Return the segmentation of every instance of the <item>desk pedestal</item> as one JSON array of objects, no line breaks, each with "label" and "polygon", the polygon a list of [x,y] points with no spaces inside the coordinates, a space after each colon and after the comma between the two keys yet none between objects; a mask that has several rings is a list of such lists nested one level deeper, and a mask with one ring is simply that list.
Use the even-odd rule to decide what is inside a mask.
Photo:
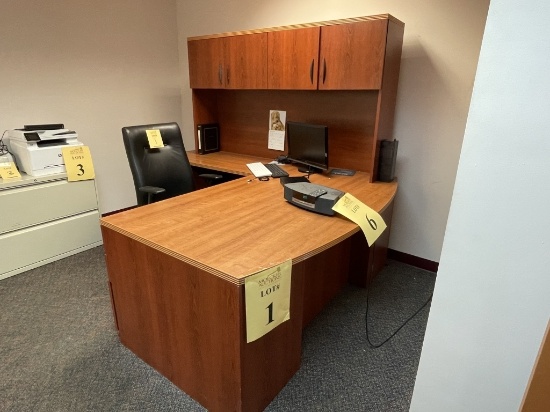
[{"label": "desk pedestal", "polygon": [[121,342],[138,356],[211,411],[261,411],[268,405],[300,367],[302,329],[342,287],[347,282],[350,265],[350,252],[353,238],[348,239],[322,252],[294,265],[292,269],[290,319],[256,341],[246,344],[244,285],[234,284],[106,227],[102,227],[114,315]]}]

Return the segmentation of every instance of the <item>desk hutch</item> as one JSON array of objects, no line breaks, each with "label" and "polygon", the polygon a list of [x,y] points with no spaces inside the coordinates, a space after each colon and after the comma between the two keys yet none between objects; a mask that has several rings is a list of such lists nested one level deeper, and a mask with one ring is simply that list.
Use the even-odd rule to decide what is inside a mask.
[{"label": "desk hutch", "polygon": [[268,115],[270,110],[283,110],[287,112],[287,120],[324,124],[329,127],[329,166],[352,169],[369,173],[371,182],[376,180],[379,142],[385,139],[392,140],[394,114],[400,65],[404,24],[390,15],[371,16],[188,38],[189,75],[192,92],[195,131],[198,124],[218,122],[220,126],[220,148],[225,151],[269,158],[276,158],[281,152],[268,149]]}]

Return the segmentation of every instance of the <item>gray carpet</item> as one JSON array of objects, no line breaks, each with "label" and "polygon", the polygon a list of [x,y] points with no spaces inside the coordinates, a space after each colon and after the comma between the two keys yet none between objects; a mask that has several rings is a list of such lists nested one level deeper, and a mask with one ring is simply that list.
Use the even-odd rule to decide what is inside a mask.
[{"label": "gray carpet", "polygon": [[[0,411],[205,411],[202,407],[134,355],[119,343],[112,318],[103,250],[99,247],[0,281]],[[423,309],[398,333],[382,347],[375,349],[370,346],[365,335],[366,290],[347,286],[304,331],[302,367],[268,407],[266,411],[408,411],[430,305]],[[381,342],[390,335],[430,297],[435,281],[435,274],[390,260],[369,291],[369,337],[373,344]]]}]

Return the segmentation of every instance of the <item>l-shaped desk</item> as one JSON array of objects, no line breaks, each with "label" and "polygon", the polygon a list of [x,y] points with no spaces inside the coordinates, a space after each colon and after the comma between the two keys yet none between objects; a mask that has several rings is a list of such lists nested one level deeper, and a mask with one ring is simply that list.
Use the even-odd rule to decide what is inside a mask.
[{"label": "l-shaped desk", "polygon": [[[222,152],[200,155],[188,152],[192,166],[236,174],[244,177],[167,200],[104,217],[101,221],[114,316],[121,342],[137,355],[210,411],[259,411],[264,409],[300,367],[302,330],[347,281],[365,286],[384,264],[397,183],[370,183],[368,174],[359,171],[353,176],[310,175],[311,182],[348,192],[381,214],[389,225],[386,231],[370,249],[358,226],[342,216],[324,216],[298,208],[285,201],[280,180],[259,181],[250,175],[245,163],[270,160]],[[280,263],[292,259],[290,319],[256,341],[246,343],[244,278]],[[284,165],[291,176],[301,175],[293,165]]]}]

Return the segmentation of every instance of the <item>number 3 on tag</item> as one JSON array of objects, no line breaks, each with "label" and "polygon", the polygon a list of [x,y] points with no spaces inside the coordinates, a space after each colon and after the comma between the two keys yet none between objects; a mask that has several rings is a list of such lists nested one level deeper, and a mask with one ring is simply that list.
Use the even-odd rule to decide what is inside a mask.
[{"label": "number 3 on tag", "polygon": [[95,178],[95,173],[90,152],[89,147],[85,146],[76,146],[72,147],[67,147],[62,149],[62,153],[69,182],[70,181],[89,180]]}]

